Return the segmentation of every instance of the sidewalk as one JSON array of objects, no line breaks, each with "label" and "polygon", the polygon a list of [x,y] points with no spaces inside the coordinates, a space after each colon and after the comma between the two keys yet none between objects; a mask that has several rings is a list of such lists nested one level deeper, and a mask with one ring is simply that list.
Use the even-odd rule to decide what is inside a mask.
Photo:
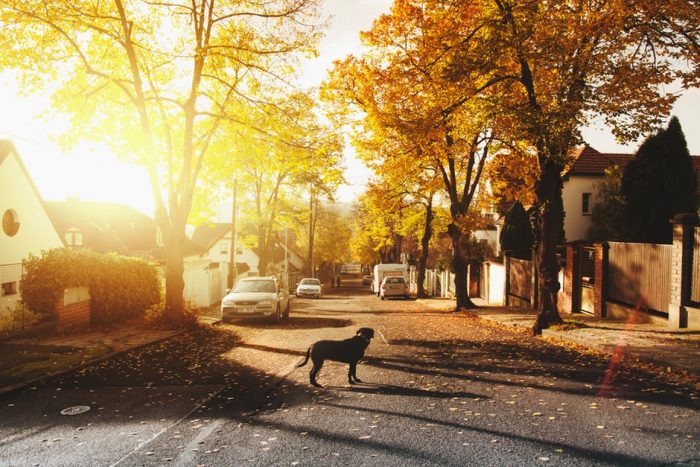
[{"label": "sidewalk", "polygon": [[[586,315],[578,314],[562,316],[567,325],[543,330],[542,338],[570,342],[611,355],[618,356],[653,365],[665,371],[686,374],[695,379],[700,381],[700,330],[673,330],[658,324],[643,324],[614,321],[601,321]],[[530,331],[535,321],[536,311],[528,309],[497,307],[482,307],[476,312],[481,318],[524,331]]]},{"label": "sidewalk", "polygon": [[[33,385],[53,376],[135,348],[175,336],[182,331],[146,328],[140,323],[124,323],[115,328],[39,338],[19,339],[0,342],[0,395]],[[654,365],[659,369],[681,375],[700,384],[700,331],[669,330],[659,325],[625,323],[621,322],[599,321],[584,315],[564,318],[570,324],[562,329],[547,329],[543,331],[543,338],[567,343],[571,342],[600,352]],[[536,313],[532,310],[501,307],[482,307],[472,312],[484,319],[525,332],[530,330],[534,322]]]},{"label": "sidewalk", "polygon": [[8,340],[0,342],[0,395],[39,383],[43,380],[129,350],[180,334],[180,330],[165,330],[146,327],[140,322],[126,322],[107,329],[86,331],[60,335]]}]

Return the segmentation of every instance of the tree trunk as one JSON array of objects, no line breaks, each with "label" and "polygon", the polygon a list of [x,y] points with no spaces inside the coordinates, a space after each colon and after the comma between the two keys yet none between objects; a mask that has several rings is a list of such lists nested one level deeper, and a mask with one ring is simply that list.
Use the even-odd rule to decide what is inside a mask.
[{"label": "tree trunk", "polygon": [[452,268],[455,275],[455,286],[456,306],[455,311],[466,309],[472,309],[477,307],[469,298],[467,283],[467,262],[463,250],[463,235],[460,229],[454,224],[448,225],[448,232],[451,238],[453,251],[452,262]]},{"label": "tree trunk", "polygon": [[317,204],[312,193],[310,197],[309,212],[308,246],[307,259],[306,258],[307,265],[308,277],[314,277],[314,269],[313,265],[314,255],[314,243],[316,222],[316,218]]},{"label": "tree trunk", "polygon": [[559,272],[559,266],[556,255],[557,247],[563,240],[563,227],[564,215],[562,199],[562,183],[561,174],[562,166],[548,159],[541,165],[540,176],[535,188],[536,202],[533,223],[535,230],[536,247],[535,258],[538,276],[537,304],[538,314],[532,330],[535,335],[541,334],[542,330],[554,324],[563,323],[557,308],[557,294],[560,289],[558,278]]},{"label": "tree trunk", "polygon": [[183,297],[184,283],[183,272],[184,274],[183,255],[183,246],[185,238],[184,225],[181,230],[177,226],[173,226],[167,241],[165,251],[165,306],[164,315],[167,321],[172,324],[177,326],[185,324],[184,302]]},{"label": "tree trunk", "polygon": [[426,213],[424,233],[421,239],[421,253],[418,264],[417,273],[417,298],[425,298],[426,294],[424,285],[426,273],[426,268],[429,252],[429,245],[432,235],[432,222],[433,218],[432,203],[432,197],[426,205]]}]

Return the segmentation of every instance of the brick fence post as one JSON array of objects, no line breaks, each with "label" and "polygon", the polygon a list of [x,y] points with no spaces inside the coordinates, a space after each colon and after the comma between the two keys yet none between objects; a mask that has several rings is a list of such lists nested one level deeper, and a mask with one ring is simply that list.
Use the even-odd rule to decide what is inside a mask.
[{"label": "brick fence post", "polygon": [[698,222],[697,214],[683,213],[674,216],[670,221],[673,225],[673,245],[671,265],[671,287],[669,311],[669,326],[675,329],[688,327],[688,313],[686,307],[689,303],[692,272],[693,236],[693,228]]},{"label": "brick fence post", "polygon": [[83,329],[89,327],[91,323],[91,315],[90,298],[88,289],[84,287],[66,288],[60,300],[54,307],[57,318],[57,331],[61,333],[72,330]]},{"label": "brick fence post", "polygon": [[594,246],[594,317],[601,319],[606,317],[607,283],[608,257],[608,251],[609,247],[607,243],[596,243]]}]

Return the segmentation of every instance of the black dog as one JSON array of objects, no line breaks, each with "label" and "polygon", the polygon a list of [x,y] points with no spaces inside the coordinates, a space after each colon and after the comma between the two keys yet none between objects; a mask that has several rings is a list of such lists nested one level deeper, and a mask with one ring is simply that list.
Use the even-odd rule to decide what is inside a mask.
[{"label": "black dog", "polygon": [[348,380],[349,384],[354,384],[361,381],[356,375],[356,366],[358,362],[364,355],[364,353],[374,335],[373,329],[369,328],[360,328],[354,337],[340,341],[330,340],[324,340],[316,342],[310,346],[306,353],[305,360],[296,366],[301,367],[307,363],[310,357],[313,363],[313,366],[310,372],[310,383],[315,386],[322,387],[316,381],[316,377],[322,366],[325,360],[331,360],[349,364]]}]

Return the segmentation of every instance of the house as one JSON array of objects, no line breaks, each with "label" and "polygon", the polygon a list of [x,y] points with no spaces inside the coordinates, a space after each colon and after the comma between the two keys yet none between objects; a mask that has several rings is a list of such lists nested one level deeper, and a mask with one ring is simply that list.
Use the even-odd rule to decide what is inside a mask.
[{"label": "house", "polygon": [[[597,190],[596,184],[602,180],[605,175],[605,170],[616,165],[623,170],[627,163],[634,158],[634,154],[614,153],[601,153],[588,145],[584,145],[576,150],[573,154],[573,163],[563,175],[563,186],[562,197],[565,214],[564,224],[565,236],[567,242],[586,240],[591,221],[592,210],[596,200]],[[692,158],[698,180],[698,199],[700,199],[700,157],[694,156]]]},{"label": "house", "polygon": [[99,253],[116,253],[121,255],[141,257],[157,260],[163,260],[163,246],[155,220],[128,205],[102,202],[83,201],[76,198],[70,198],[65,201],[52,201],[46,202],[47,211],[56,229],[68,247],[75,248],[86,248]]},{"label": "house", "polygon": [[[120,204],[70,199],[66,201],[47,202],[47,211],[57,231],[69,248],[87,248],[99,253],[116,253],[121,255],[145,258],[158,264],[162,271],[164,278],[165,251],[160,232],[154,219],[129,206]],[[207,307],[221,300],[222,282],[218,264],[204,256],[205,250],[193,241],[187,239],[183,249],[183,278],[184,282],[183,299],[191,305],[197,307]]]},{"label": "house", "polygon": [[[217,265],[220,275],[221,289],[216,292],[219,301],[227,287],[230,268],[231,234],[231,223],[216,223],[216,224],[196,226],[192,234],[192,241],[200,246],[204,251],[200,256]],[[235,277],[239,278],[251,275],[258,275],[258,256],[252,249],[243,247],[237,245],[235,254],[236,270]]]},{"label": "house", "polygon": [[12,142],[0,139],[0,213],[2,213],[2,232],[0,232],[0,282],[2,286],[0,293],[0,313],[15,306],[20,299],[20,281],[22,273],[22,261],[31,254],[39,256],[42,251],[64,246],[48,215],[43,200]]}]

